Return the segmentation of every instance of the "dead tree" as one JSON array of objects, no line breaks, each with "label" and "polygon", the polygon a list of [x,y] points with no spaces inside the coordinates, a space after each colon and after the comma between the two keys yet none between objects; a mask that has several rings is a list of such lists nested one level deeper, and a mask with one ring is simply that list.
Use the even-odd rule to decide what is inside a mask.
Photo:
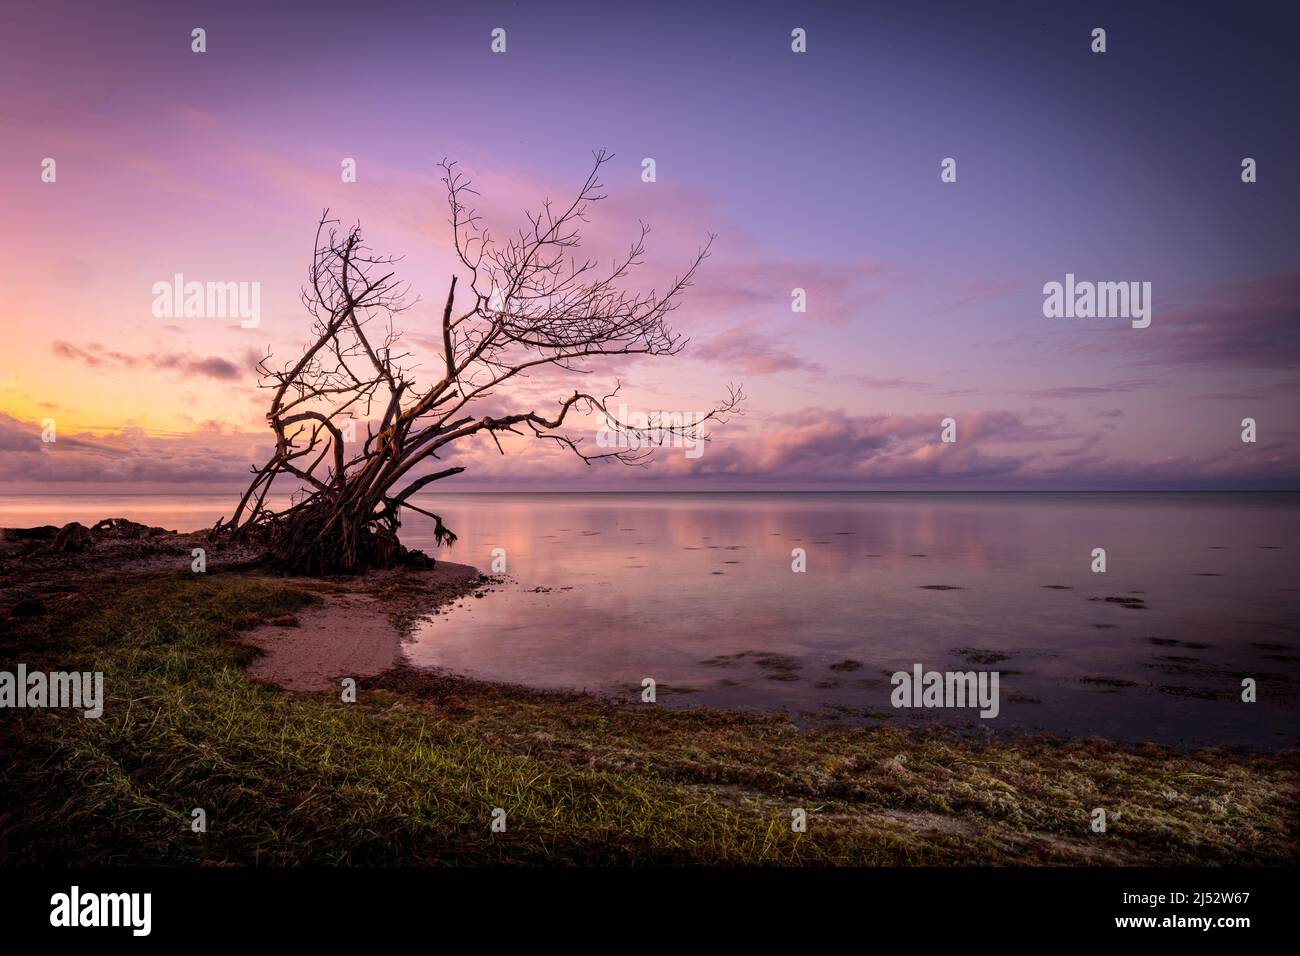
[{"label": "dead tree", "polygon": [[[441,162],[455,247],[469,282],[453,274],[438,329],[441,351],[431,384],[420,385],[395,320],[412,306],[395,272],[396,258],[372,253],[357,225],[342,233],[327,209],[318,224],[313,258],[301,299],[312,318],[312,343],[295,362],[275,368],[269,353],[257,366],[271,397],[267,418],[276,440],[273,454],[254,474],[230,520],[219,520],[211,535],[260,540],[274,566],[300,573],[344,573],[395,563],[405,553],[396,536],[404,509],[432,518],[438,544],[456,541],[439,516],[412,501],[427,486],[465,471],[463,467],[431,466],[452,444],[487,437],[504,453],[499,434],[527,435],[562,446],[588,462],[606,458],[637,465],[667,439],[709,440],[698,425],[736,410],[744,395],[737,388],[695,423],[634,427],[611,413],[607,405],[619,389],[602,396],[576,389],[547,412],[524,408],[504,414],[485,414],[483,400],[533,371],[552,366],[581,376],[603,357],[623,355],[677,355],[687,342],[666,323],[709,251],[712,235],[665,291],[628,292],[621,285],[642,260],[648,228],[644,223],[626,253],[604,269],[576,255],[589,206],[603,198],[599,174],[610,155],[597,150],[591,171],[573,201],[560,209],[547,201],[508,242],[497,243],[468,203],[476,193],[454,163]],[[565,427],[570,418],[598,412],[606,429],[627,439],[592,452]],[[272,488],[293,490],[288,505],[277,510],[270,505]],[[364,423],[365,437],[358,442],[355,432]]]}]

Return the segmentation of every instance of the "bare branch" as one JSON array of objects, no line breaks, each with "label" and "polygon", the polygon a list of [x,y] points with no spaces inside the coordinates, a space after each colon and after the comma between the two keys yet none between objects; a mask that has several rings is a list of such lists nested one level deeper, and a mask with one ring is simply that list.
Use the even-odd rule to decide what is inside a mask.
[{"label": "bare branch", "polygon": [[[395,537],[403,508],[434,518],[436,541],[450,545],[456,538],[438,516],[412,503],[411,498],[432,484],[465,472],[459,465],[420,475],[421,466],[455,443],[485,434],[504,455],[500,433],[531,436],[564,447],[588,463],[603,459],[643,465],[656,446],[678,437],[709,441],[700,424],[723,421],[742,406],[743,392],[736,387],[711,411],[688,424],[651,422],[643,428],[618,420],[608,407],[618,388],[603,396],[576,390],[550,416],[531,409],[491,416],[474,410],[499,387],[547,366],[585,376],[609,356],[663,356],[679,354],[687,342],[667,322],[710,252],[712,235],[664,291],[630,291],[623,283],[643,264],[649,227],[643,223],[624,254],[603,267],[576,254],[591,206],[605,198],[599,172],[613,156],[597,149],[591,169],[571,201],[525,213],[526,225],[502,243],[495,240],[471,204],[478,193],[454,162],[441,162],[454,249],[468,276],[469,301],[456,313],[458,276],[452,275],[441,317],[440,380],[421,387],[394,320],[415,304],[395,275],[397,258],[375,254],[365,243],[359,225],[343,231],[326,209],[319,221],[302,301],[310,317],[313,338],[295,362],[278,368],[267,353],[258,366],[271,397],[267,419],[276,439],[274,453],[254,475],[229,522],[219,522],[213,533],[265,537],[277,565],[300,571],[348,571],[397,559],[403,550]],[[574,413],[595,414],[618,440],[613,448],[590,452],[565,426]],[[277,511],[266,504],[277,478],[291,480],[291,504]],[[359,423],[366,433],[348,450]]]}]

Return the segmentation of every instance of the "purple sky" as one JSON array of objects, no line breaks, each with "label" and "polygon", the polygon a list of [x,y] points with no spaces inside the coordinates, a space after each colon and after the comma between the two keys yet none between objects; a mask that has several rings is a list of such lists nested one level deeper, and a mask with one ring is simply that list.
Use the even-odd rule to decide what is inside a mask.
[{"label": "purple sky", "polygon": [[[745,416],[718,427],[698,460],[668,449],[650,469],[591,468],[535,445],[464,448],[456,491],[484,488],[1300,488],[1300,357],[1296,65],[1285,7],[1103,4],[623,4],[314,3],[294,13],[266,3],[7,3],[0,17],[0,246],[7,348],[0,355],[0,481],[9,489],[202,490],[236,485],[268,446],[251,358],[266,346],[286,357],[307,333],[298,295],[321,208],[362,224],[375,248],[407,256],[401,271],[423,299],[406,325],[418,351],[453,268],[436,161],[457,158],[478,183],[489,220],[506,232],[543,198],[569,196],[598,146],[616,153],[589,235],[595,253],[620,249],[643,217],[654,226],[644,284],[662,283],[711,231],[719,239],[675,324],[693,340],[684,357],[597,367],[588,388],[621,378],[631,410],[704,410],[735,381],[751,396]],[[152,284],[179,272],[194,280],[261,282],[262,318],[256,330],[218,319],[157,320],[150,312]],[[1150,281],[1152,326],[1134,330],[1126,319],[1045,319],[1042,287],[1071,273],[1090,281]],[[551,375],[502,398],[509,406],[547,410],[574,385]],[[957,419],[958,442],[939,442],[941,418]],[[190,52],[190,30],[206,28],[208,53]],[[791,288],[807,289],[808,313],[790,311]],[[790,52],[792,28],[807,29],[808,53]],[[1241,182],[1242,157],[1257,159],[1259,182]],[[1107,29],[1107,53],[1089,51],[1092,28]],[[1240,441],[1242,418],[1257,419],[1258,443]],[[340,182],[342,158],[357,159],[358,182]],[[40,182],[42,158],[57,159],[57,183]],[[507,30],[507,53],[489,51],[492,28]],[[939,181],[944,157],[957,159],[957,183]],[[641,182],[641,158],[656,159],[658,182]],[[54,445],[38,441],[45,417],[59,423]]]}]

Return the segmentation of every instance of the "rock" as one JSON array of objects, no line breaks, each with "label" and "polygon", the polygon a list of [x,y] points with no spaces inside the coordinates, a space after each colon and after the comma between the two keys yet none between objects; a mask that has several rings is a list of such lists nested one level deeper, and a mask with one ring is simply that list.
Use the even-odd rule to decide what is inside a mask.
[{"label": "rock", "polygon": [[430,570],[436,566],[436,561],[422,550],[404,548],[401,558],[402,566],[412,570]]},{"label": "rock", "polygon": [[300,623],[297,617],[289,613],[267,618],[266,623],[273,626],[282,627],[299,627]]},{"label": "rock", "polygon": [[94,546],[94,540],[89,529],[77,522],[70,522],[62,527],[55,538],[52,546],[55,551],[67,553],[80,553]]},{"label": "rock", "polygon": [[59,529],[51,524],[29,528],[4,528],[1,536],[3,540],[22,541],[51,541],[57,536]]},{"label": "rock", "polygon": [[9,614],[13,617],[28,618],[43,615],[47,612],[47,607],[39,598],[26,598],[16,603],[11,609]]},{"label": "rock", "polygon": [[123,518],[106,518],[98,522],[91,530],[94,535],[99,538],[116,538],[130,540],[138,539],[144,537],[158,537],[176,533],[162,528],[149,526]]}]

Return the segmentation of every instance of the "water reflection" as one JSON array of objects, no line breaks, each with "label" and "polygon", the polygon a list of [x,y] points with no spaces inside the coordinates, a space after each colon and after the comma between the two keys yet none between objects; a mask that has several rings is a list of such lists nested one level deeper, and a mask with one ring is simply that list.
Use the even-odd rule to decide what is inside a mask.
[{"label": "water reflection", "polygon": [[[950,716],[938,711],[899,711],[889,706],[889,674],[920,663],[930,670],[1000,669],[1003,705],[997,728],[1194,743],[1237,741],[1266,746],[1293,745],[1297,728],[1294,684],[1300,659],[1294,555],[1300,511],[1295,497],[1250,495],[691,495],[447,496],[438,505],[462,541],[444,557],[488,568],[493,548],[504,548],[514,583],[482,600],[470,599],[424,626],[408,650],[414,664],[536,686],[585,689],[637,701],[644,677],[657,680],[660,702],[788,711],[795,715],[906,722]],[[1261,684],[1258,704],[1239,702],[1240,678],[1250,674]],[[1107,548],[1108,573],[1089,572],[1094,547]],[[427,528],[412,523],[404,538],[431,548]],[[807,573],[790,570],[796,547],[807,553]]]},{"label": "water reflection", "polygon": [[[431,503],[462,538],[444,557],[488,569],[493,548],[505,548],[513,583],[481,600],[470,599],[424,626],[408,649],[414,664],[536,686],[587,689],[638,701],[643,677],[657,680],[660,704],[703,704],[897,723],[934,720],[941,711],[899,711],[889,706],[889,674],[920,663],[927,669],[999,668],[1003,706],[995,728],[1190,743],[1242,742],[1258,746],[1295,746],[1298,728],[1295,682],[1300,675],[1300,589],[1295,556],[1300,545],[1300,495],[780,495],[448,495]],[[0,497],[0,526],[21,526],[118,516],[184,531],[203,527],[231,508],[231,496]],[[404,542],[433,550],[430,522],[416,516],[403,530]],[[1097,546],[1107,549],[1108,573],[1090,574],[1089,554]],[[1242,677],[1258,681],[1258,703],[1243,704],[1239,696]],[[791,573],[794,548],[806,551],[807,572]]]}]

